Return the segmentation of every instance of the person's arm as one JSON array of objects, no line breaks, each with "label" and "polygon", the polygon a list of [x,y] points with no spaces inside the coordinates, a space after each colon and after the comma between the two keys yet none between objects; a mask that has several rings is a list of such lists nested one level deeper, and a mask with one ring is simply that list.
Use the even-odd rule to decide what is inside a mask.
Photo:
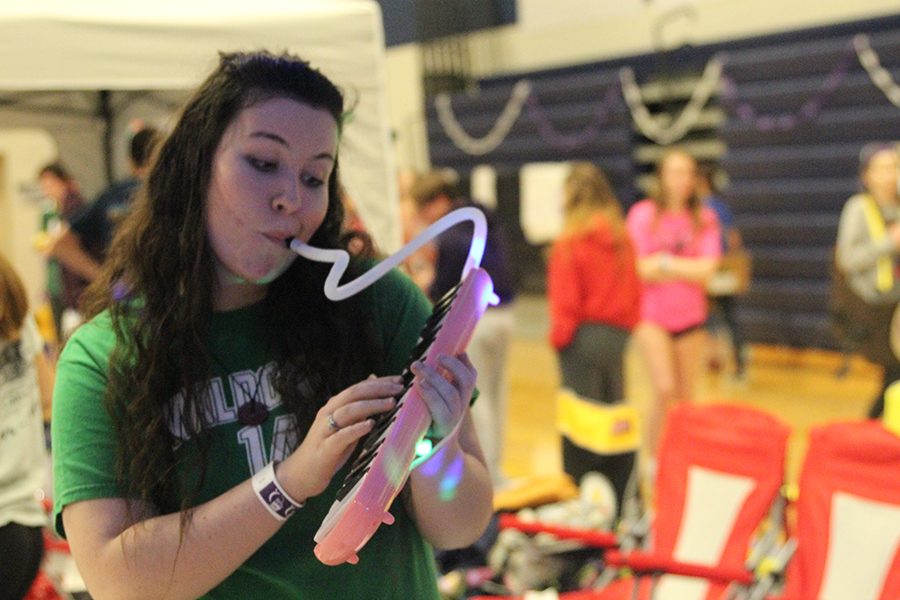
[{"label": "person's arm", "polygon": [[629,210],[626,220],[626,228],[635,250],[637,272],[642,281],[649,283],[664,281],[668,278],[660,267],[660,258],[666,254],[655,249],[653,238],[655,211],[649,201],[641,201]]},{"label": "person's arm", "polygon": [[657,254],[652,275],[660,280],[669,281],[683,281],[701,284],[705,284],[715,272],[720,262],[722,250],[721,245],[721,232],[718,220],[713,210],[705,207],[700,215],[702,229],[696,232],[696,256],[680,256],[663,253]]},{"label": "person's arm", "polygon": [[41,399],[42,410],[46,420],[51,411],[52,397],[55,374],[53,365],[42,348],[35,356],[35,362]]},{"label": "person's arm", "polygon": [[63,226],[56,236],[50,240],[47,254],[55,258],[64,266],[88,281],[93,281],[98,278],[101,270],[101,265],[92,258],[84,249],[76,233],[71,228]]},{"label": "person's arm", "polygon": [[883,240],[875,241],[871,239],[861,199],[852,197],[845,205],[842,211],[839,223],[836,248],[836,254],[838,267],[847,274],[853,274],[875,268],[878,259],[883,257],[897,254],[900,247],[900,225],[895,224],[888,228],[887,235]]},{"label": "person's arm", "polygon": [[637,271],[641,280],[648,283],[654,283],[668,280],[669,278],[660,263],[666,259],[662,258],[669,255],[662,252],[657,252],[651,255],[639,256],[636,261]]},{"label": "person's arm", "polygon": [[73,557],[92,597],[98,600],[111,599],[121,600],[163,598],[170,599],[195,598],[207,592],[231,573],[276,532],[280,525],[257,500],[248,481],[213,500],[197,507],[181,538],[179,513],[159,516],[151,506],[137,502],[132,504],[130,522],[125,499],[110,498],[81,501],[64,507],[63,518]]},{"label": "person's arm", "polygon": [[45,342],[41,335],[37,321],[30,315],[25,322],[23,328],[22,338],[24,345],[23,350],[34,362],[43,417],[45,422],[49,421],[55,375],[55,366],[48,356],[45,347]]},{"label": "person's arm", "polygon": [[420,532],[431,545],[437,548],[448,549],[464,547],[473,543],[484,533],[493,511],[493,496],[491,481],[469,411],[469,401],[475,384],[476,372],[464,353],[458,357],[442,357],[440,364],[448,375],[442,376],[436,369],[424,364],[417,364],[414,371],[421,380],[420,389],[432,413],[437,435],[446,435],[462,414],[463,423],[456,437],[410,474],[408,506]]},{"label": "person's arm", "polygon": [[739,230],[735,227],[728,228],[726,233],[729,252],[735,252],[743,250],[743,240]]},{"label": "person's arm", "polygon": [[639,258],[637,262],[638,273],[641,279],[646,282],[687,281],[697,283],[704,283],[715,273],[720,261],[720,256],[681,257],[662,252],[658,252],[651,255]]},{"label": "person's arm", "polygon": [[[262,504],[249,479],[218,497],[196,507],[189,522],[181,529],[181,513],[159,515],[153,506],[137,502],[132,505],[131,520],[125,498],[105,498],[75,502],[64,507],[62,517],[74,558],[93,598],[120,600],[143,599],[190,599],[203,595],[230,575],[276,532],[282,523],[274,518]],[[320,410],[303,442],[276,470],[277,479],[289,496],[301,502],[324,491],[334,473],[347,459],[357,441],[371,430],[374,422],[369,417],[391,407],[390,397],[401,389],[397,378],[379,378],[361,382],[336,395]],[[328,424],[329,414],[343,426],[334,432]]]},{"label": "person's arm", "polygon": [[638,273],[641,279],[646,282],[687,281],[699,283],[704,283],[713,275],[718,267],[719,257],[684,257],[672,255],[664,252],[658,252],[651,255],[639,258],[637,262]]},{"label": "person's arm", "polygon": [[661,258],[659,267],[662,278],[669,280],[678,280],[704,284],[715,272],[720,261],[719,257],[704,256],[700,257],[689,257],[671,256],[667,258]]}]

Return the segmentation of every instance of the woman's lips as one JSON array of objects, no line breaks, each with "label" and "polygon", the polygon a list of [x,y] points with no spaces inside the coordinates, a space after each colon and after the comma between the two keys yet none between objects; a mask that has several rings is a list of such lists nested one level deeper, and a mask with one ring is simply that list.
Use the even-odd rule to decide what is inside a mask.
[{"label": "woman's lips", "polygon": [[268,233],[262,234],[274,243],[283,248],[289,245],[290,241],[295,238],[295,233],[289,232],[276,232],[272,233]]}]

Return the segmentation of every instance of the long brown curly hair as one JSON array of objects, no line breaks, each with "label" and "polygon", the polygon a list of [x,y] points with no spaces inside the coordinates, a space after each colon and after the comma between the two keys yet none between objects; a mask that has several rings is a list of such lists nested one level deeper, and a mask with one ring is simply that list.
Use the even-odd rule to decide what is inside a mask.
[{"label": "long brown curly hair", "polygon": [[22,281],[10,262],[0,253],[0,342],[17,338],[28,313],[28,302],[26,290]]},{"label": "long brown curly hair", "polygon": [[[226,129],[242,109],[268,99],[286,97],[329,112],[341,128],[345,113],[343,94],[326,76],[295,56],[258,52],[222,54],[218,66],[185,104],[175,127],[158,149],[146,181],[114,240],[101,278],[90,287],[85,305],[88,318],[108,310],[117,341],[110,363],[106,402],[118,435],[116,474],[126,496],[154,503],[164,512],[182,510],[184,525],[207,473],[208,425],[202,405],[204,384],[211,377],[211,359],[207,344],[216,286],[213,253],[206,230],[206,201],[214,154]],[[319,408],[336,392],[378,370],[375,337],[357,297],[341,302],[330,302],[321,291],[329,266],[297,259],[282,276],[270,284],[264,301],[268,320],[259,335],[272,351],[278,367],[274,383],[287,412],[295,416],[300,441]],[[196,474],[194,489],[180,489],[175,476],[174,438],[167,427],[167,411],[171,399],[180,392],[184,397],[184,421],[200,449],[195,464],[185,465]],[[324,221],[309,242],[323,248],[343,248],[341,225],[344,215],[338,191],[337,163],[328,182],[329,201]],[[357,273],[362,269],[357,258],[350,269]]]}]

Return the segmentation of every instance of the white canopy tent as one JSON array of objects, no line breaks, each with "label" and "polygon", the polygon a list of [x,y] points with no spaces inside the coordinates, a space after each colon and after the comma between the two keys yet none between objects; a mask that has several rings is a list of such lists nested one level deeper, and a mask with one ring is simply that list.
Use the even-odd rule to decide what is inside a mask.
[{"label": "white canopy tent", "polygon": [[320,68],[341,86],[354,109],[342,139],[341,162],[343,181],[378,244],[389,252],[399,247],[398,205],[386,105],[383,31],[379,5],[371,0],[256,0],[241,3],[218,0],[158,0],[136,3],[107,0],[31,0],[0,5],[0,128],[43,127],[55,138],[61,160],[68,164],[87,192],[97,191],[111,175],[122,175],[126,123],[135,116],[165,127],[178,104],[216,64],[218,51],[263,49],[294,52]]}]

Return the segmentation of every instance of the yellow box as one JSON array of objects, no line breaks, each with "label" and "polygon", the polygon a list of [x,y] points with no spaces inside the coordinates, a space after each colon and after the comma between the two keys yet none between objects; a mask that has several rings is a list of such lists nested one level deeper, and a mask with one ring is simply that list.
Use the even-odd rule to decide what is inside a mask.
[{"label": "yellow box", "polygon": [[623,403],[604,404],[587,400],[579,396],[569,389],[562,389],[557,396],[557,425],[561,433],[576,445],[596,453],[606,455],[623,453],[637,450],[640,443],[640,434],[638,413],[634,407]]}]

